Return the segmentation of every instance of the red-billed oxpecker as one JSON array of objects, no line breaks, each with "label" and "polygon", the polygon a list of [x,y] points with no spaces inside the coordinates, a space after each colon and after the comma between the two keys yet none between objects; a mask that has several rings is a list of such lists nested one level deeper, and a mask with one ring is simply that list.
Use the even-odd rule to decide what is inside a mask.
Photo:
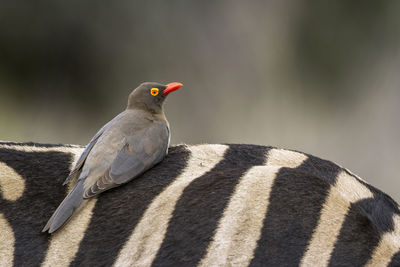
[{"label": "red-billed oxpecker", "polygon": [[43,230],[52,233],[64,225],[69,218],[90,198],[107,190],[128,182],[137,177],[161,161],[167,153],[170,137],[169,125],[163,110],[163,103],[168,94],[180,88],[183,84],[176,82],[165,85],[152,82],[145,82],[138,87],[129,95],[127,108],[106,124],[99,130],[86,147],[64,183],[65,184],[78,177],[75,185],[56,210],[47,223]]}]

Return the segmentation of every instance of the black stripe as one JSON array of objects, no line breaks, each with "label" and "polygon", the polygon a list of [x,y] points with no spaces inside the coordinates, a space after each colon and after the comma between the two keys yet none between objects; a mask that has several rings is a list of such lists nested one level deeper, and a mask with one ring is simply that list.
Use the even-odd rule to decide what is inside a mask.
[{"label": "black stripe", "polygon": [[0,212],[3,213],[13,229],[16,241],[15,240],[14,266],[38,266],[44,259],[49,243],[49,234],[40,232],[52,213],[65,196],[65,187],[62,186],[62,182],[68,174],[70,165],[73,157],[70,153],[54,152],[27,152],[10,149],[0,148],[0,160],[16,171],[25,181],[25,189],[23,194],[17,201],[13,202],[0,198]]},{"label": "black stripe", "polygon": [[175,180],[187,165],[190,153],[183,145],[169,148],[169,153],[162,162],[144,174],[139,178],[117,188],[105,192],[100,195],[93,211],[93,215],[77,254],[71,266],[111,266],[115,261],[120,251],[147,208],[153,199],[158,195],[171,183]]},{"label": "black stripe", "polygon": [[373,198],[368,201],[361,201],[356,203],[361,210],[372,220],[375,226],[381,234],[386,232],[390,232],[394,230],[394,215],[400,215],[399,205],[389,196],[383,192],[346,171],[350,175],[356,179],[362,184],[368,188],[373,194]]},{"label": "black stripe", "polygon": [[[298,167],[296,169],[305,173],[315,176],[328,183],[332,185],[336,184],[336,179],[340,171],[344,170],[334,163],[330,161],[319,158],[309,154],[305,154],[308,158]],[[297,152],[300,153],[302,152]]]},{"label": "black stripe", "polygon": [[398,252],[392,257],[391,261],[388,266],[389,267],[399,267],[400,265],[400,251]]},{"label": "black stripe", "polygon": [[374,224],[359,207],[367,204],[359,202],[368,202],[374,203],[374,199],[366,199],[351,205],[341,229],[330,260],[329,266],[364,266],[371,257],[374,250],[378,244],[380,239],[380,233]]},{"label": "black stripe", "polygon": [[317,226],[321,210],[329,191],[330,186],[329,183],[320,177],[312,175],[307,169],[304,173],[302,165],[297,169],[285,168],[281,168],[277,175],[271,190],[268,208],[261,234],[252,260],[250,266],[298,266],[311,238],[314,230]]},{"label": "black stripe", "polygon": [[374,226],[380,234],[385,234],[383,233],[394,231],[394,223],[393,219],[395,214],[397,214],[397,205],[395,209],[388,200],[381,195],[375,193],[373,198],[365,199],[354,203],[360,211],[364,213],[366,217],[368,217],[372,222]]},{"label": "black stripe", "polygon": [[223,159],[211,170],[207,173],[193,181],[190,185],[186,187],[181,197],[176,205],[173,215],[169,223],[166,235],[155,259],[152,266],[194,266],[202,259],[213,236],[219,221],[234,189],[242,175],[253,166],[264,164],[267,152],[269,148],[261,146],[247,145],[229,145]]},{"label": "black stripe", "polygon": [[[349,212],[343,225],[330,261],[332,266],[345,262],[343,259],[352,264],[365,264],[370,258],[379,241],[383,234],[394,230],[394,223],[393,219],[395,214],[400,215],[397,203],[390,197],[378,189],[361,180],[346,170],[344,171],[370,190],[373,195],[373,198],[364,199],[352,204]],[[350,253],[346,250],[353,249],[355,251]]]},{"label": "black stripe", "polygon": [[383,233],[393,231],[394,227],[393,215],[400,215],[399,205],[389,196],[383,192],[355,176],[347,170],[342,168],[330,161],[321,159],[312,155],[306,154],[309,158],[297,169],[316,176],[319,177],[332,185],[336,185],[337,176],[341,170],[345,172],[370,190],[373,195],[373,201],[365,202],[358,202],[359,208],[365,212],[366,216],[370,217],[374,222],[376,227]]},{"label": "black stripe", "polygon": [[251,264],[253,266],[264,266],[267,264],[278,264],[283,266],[292,265],[298,265],[312,236],[313,231],[317,225],[319,219],[322,206],[325,201],[329,188],[329,184],[334,184],[337,176],[341,168],[332,162],[307,154],[308,158],[298,167],[294,169],[286,168],[282,168],[278,173],[274,184],[271,189],[270,202],[259,241]]}]

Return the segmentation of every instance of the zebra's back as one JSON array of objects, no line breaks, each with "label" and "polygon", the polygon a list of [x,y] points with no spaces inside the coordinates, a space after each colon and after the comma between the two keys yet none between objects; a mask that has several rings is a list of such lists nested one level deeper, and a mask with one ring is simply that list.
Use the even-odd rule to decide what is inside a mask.
[{"label": "zebra's back", "polygon": [[383,266],[400,264],[400,219],[399,207],[391,198],[344,169],[331,162],[303,153],[263,146],[249,145],[181,145],[170,148],[168,156],[159,164],[139,178],[123,186],[107,191],[97,198],[93,199],[61,230],[52,236],[40,232],[48,218],[65,196],[69,188],[61,185],[82,149],[78,146],[2,142],[0,146],[0,266],[174,266],[327,266]]}]

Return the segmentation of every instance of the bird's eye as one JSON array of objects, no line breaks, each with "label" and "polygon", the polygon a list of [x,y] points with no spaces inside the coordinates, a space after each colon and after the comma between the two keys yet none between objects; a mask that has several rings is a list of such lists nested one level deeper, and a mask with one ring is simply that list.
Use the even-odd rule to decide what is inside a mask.
[{"label": "bird's eye", "polygon": [[159,89],[157,88],[152,88],[150,91],[151,95],[156,96],[158,95],[159,91]]}]

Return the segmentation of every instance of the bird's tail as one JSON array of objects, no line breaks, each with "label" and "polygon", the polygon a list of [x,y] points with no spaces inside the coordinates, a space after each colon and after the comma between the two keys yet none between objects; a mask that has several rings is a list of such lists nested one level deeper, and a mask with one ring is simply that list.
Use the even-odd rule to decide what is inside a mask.
[{"label": "bird's tail", "polygon": [[79,180],[75,186],[72,190],[62,202],[53,214],[41,232],[49,231],[49,233],[52,233],[58,229],[66,223],[70,219],[73,214],[81,205],[83,201],[83,190],[84,192],[83,180]]}]

